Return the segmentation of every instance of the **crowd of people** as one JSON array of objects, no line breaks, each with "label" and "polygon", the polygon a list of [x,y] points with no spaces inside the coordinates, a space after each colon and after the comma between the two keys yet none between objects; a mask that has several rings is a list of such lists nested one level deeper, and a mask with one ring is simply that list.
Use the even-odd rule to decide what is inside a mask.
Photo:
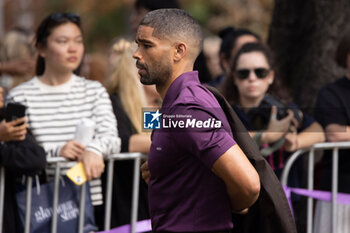
[{"label": "crowd of people", "polygon": [[[2,41],[0,53],[0,106],[1,110],[0,137],[0,165],[6,169],[5,198],[5,216],[3,232],[21,232],[22,228],[17,211],[15,196],[22,176],[32,176],[43,172],[48,179],[54,176],[54,167],[46,165],[46,158],[63,157],[70,161],[61,170],[62,175],[78,161],[82,162],[89,185],[92,205],[94,205],[96,226],[103,231],[105,205],[103,200],[106,189],[105,159],[109,155],[121,152],[139,152],[150,155],[149,160],[144,162],[141,168],[138,219],[152,219],[153,231],[200,232],[230,232],[232,228],[232,211],[245,214],[258,198],[260,190],[259,176],[230,132],[230,126],[220,106],[205,85],[217,88],[226,99],[279,179],[286,162],[292,153],[320,142],[350,141],[350,31],[340,41],[336,54],[336,62],[346,70],[345,76],[321,89],[318,95],[313,116],[301,110],[293,101],[289,90],[276,76],[273,53],[257,34],[247,29],[225,28],[219,34],[203,39],[199,26],[185,11],[174,9],[181,7],[177,1],[137,0],[131,17],[132,29],[136,36],[136,41],[123,38],[114,42],[108,55],[109,68],[103,67],[102,78],[91,74],[89,56],[84,56],[85,50],[80,16],[73,13],[52,13],[42,20],[35,33],[18,28],[9,31]],[[205,117],[222,120],[222,129],[176,132],[162,129],[151,132],[143,130],[143,110],[147,108],[161,108],[163,115],[190,114],[204,120]],[[133,161],[114,161],[111,228],[130,223]],[[315,219],[315,232],[330,232],[330,203],[320,201],[317,205]],[[349,193],[350,174],[347,155],[350,150],[342,150],[339,159],[339,192]],[[323,157],[319,189],[331,190],[331,156],[327,150]],[[6,104],[13,102],[26,106],[26,116],[10,121],[5,120]],[[93,135],[84,142],[75,139],[77,125],[87,118],[94,126]],[[292,171],[289,182],[293,186],[301,186],[304,180],[304,160],[300,159]],[[348,216],[350,209],[348,205],[339,205],[337,216]],[[339,220],[343,232],[350,232],[350,225],[345,217]]]}]

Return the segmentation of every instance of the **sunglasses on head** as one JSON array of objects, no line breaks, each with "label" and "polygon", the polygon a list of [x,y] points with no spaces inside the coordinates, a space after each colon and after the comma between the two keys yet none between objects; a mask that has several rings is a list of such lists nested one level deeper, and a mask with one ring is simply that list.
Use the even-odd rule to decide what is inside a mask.
[{"label": "sunglasses on head", "polygon": [[235,74],[238,79],[243,80],[247,79],[249,76],[251,71],[255,71],[254,72],[257,78],[261,79],[265,78],[269,75],[270,71],[270,69],[264,68],[257,68],[253,69],[240,69],[236,70]]},{"label": "sunglasses on head", "polygon": [[65,19],[68,19],[72,21],[73,22],[80,22],[80,16],[74,13],[55,13],[51,15],[50,18],[57,21],[61,21]]}]

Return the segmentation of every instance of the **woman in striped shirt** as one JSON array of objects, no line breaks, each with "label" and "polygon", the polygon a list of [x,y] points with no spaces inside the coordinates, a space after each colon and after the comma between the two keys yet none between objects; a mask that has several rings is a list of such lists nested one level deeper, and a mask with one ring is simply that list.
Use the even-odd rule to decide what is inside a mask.
[{"label": "woman in striped shirt", "polygon": [[[35,77],[11,90],[7,98],[7,102],[19,102],[27,106],[28,127],[33,133],[38,143],[44,147],[48,158],[61,156],[71,160],[79,161],[83,163],[88,180],[98,178],[104,170],[104,156],[120,152],[120,140],[117,132],[116,121],[108,94],[102,85],[95,81],[87,80],[74,74],[82,59],[84,51],[83,39],[79,16],[69,13],[56,13],[48,16],[37,28],[35,45],[38,52],[38,57]],[[84,118],[88,118],[96,124],[92,139],[85,145],[75,140],[76,125]],[[95,204],[101,203],[102,194],[97,197],[92,196]],[[68,164],[67,168],[72,166]]]}]

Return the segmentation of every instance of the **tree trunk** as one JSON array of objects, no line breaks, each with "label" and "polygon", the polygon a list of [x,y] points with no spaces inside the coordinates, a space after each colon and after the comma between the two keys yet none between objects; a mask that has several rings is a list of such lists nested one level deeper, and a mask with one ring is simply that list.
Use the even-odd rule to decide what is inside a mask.
[{"label": "tree trunk", "polygon": [[335,62],[335,52],[339,42],[345,31],[350,29],[350,0],[275,0],[275,6],[269,33],[268,43],[275,54],[277,70],[277,77],[291,90],[292,96],[295,102],[309,113],[313,112],[312,108],[318,92],[322,86],[331,81],[339,78],[344,74],[344,70],[340,69]]}]

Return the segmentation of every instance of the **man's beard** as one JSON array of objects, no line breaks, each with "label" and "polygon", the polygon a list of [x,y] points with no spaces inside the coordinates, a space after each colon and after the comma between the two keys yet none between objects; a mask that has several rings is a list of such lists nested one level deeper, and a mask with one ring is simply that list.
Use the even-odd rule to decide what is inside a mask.
[{"label": "man's beard", "polygon": [[148,66],[144,65],[143,66],[145,70],[145,74],[140,74],[140,80],[142,84],[147,85],[151,85],[156,84],[156,86],[161,86],[167,82],[171,77],[172,73],[171,66],[170,62],[163,61],[159,66],[155,66],[154,69],[150,70]]}]

